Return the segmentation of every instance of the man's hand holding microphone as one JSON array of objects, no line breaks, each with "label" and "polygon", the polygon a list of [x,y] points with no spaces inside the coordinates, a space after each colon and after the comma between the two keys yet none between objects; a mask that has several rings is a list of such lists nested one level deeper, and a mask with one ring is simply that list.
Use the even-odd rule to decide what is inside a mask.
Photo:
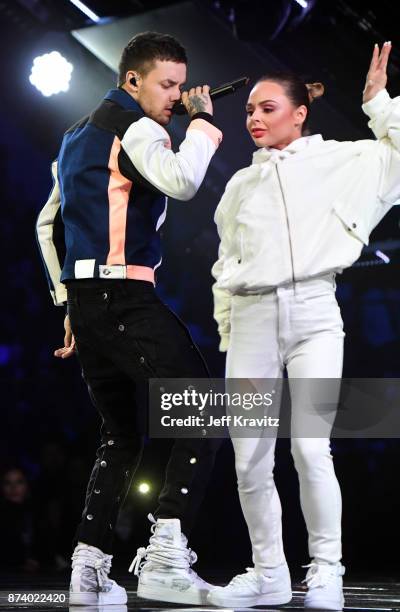
[{"label": "man's hand holding microphone", "polygon": [[190,117],[193,117],[196,113],[205,112],[211,115],[213,114],[213,106],[210,95],[210,87],[206,85],[191,88],[189,91],[184,91],[181,97],[181,101]]}]

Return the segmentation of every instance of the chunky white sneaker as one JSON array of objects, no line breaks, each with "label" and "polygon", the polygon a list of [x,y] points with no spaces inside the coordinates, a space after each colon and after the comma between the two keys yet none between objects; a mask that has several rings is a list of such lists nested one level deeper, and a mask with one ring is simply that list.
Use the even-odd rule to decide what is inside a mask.
[{"label": "chunky white sneaker", "polygon": [[305,578],[302,582],[306,582],[308,588],[303,605],[307,609],[334,610],[342,610],[344,605],[343,586],[343,582],[342,577],[345,572],[345,567],[339,562],[335,564],[323,564],[312,561],[311,564],[304,566],[309,568]]},{"label": "chunky white sneaker", "polygon": [[208,597],[208,602],[214,605],[222,607],[250,607],[258,605],[276,605],[285,604],[291,601],[292,595],[290,576],[288,565],[285,563],[277,567],[266,570],[265,574],[257,573],[254,568],[247,568],[247,573],[236,575],[226,587],[216,587],[211,590]]},{"label": "chunky white sneaker", "polygon": [[151,528],[152,534],[147,548],[139,548],[129,570],[139,577],[137,595],[142,598],[167,602],[195,605],[207,604],[207,594],[213,586],[201,579],[191,567],[197,560],[197,555],[187,547],[187,539],[181,532],[180,519],[159,519],[155,521],[153,517],[148,515],[153,524]]},{"label": "chunky white sneaker", "polygon": [[72,571],[70,587],[69,602],[70,606],[96,606],[127,603],[127,595],[125,589],[117,584],[114,580],[109,579],[108,575],[110,571],[112,555],[108,555],[104,553],[99,549],[93,546],[84,544],[79,542],[74,551],[72,557]]}]

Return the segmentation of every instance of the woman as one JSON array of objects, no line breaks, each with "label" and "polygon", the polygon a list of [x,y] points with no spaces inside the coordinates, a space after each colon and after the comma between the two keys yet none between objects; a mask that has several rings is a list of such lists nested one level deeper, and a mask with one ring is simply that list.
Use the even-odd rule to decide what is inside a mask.
[{"label": "woman", "polygon": [[[320,84],[306,86],[293,75],[268,75],[260,79],[251,92],[247,106],[247,128],[259,150],[254,154],[252,165],[237,172],[228,184],[215,215],[221,240],[219,258],[213,269],[215,312],[221,338],[220,350],[227,350],[226,378],[277,379],[285,366],[290,379],[341,378],[343,355],[343,324],[335,296],[335,275],[357,259],[371,231],[400,196],[400,98],[391,99],[386,90],[386,68],[392,43],[385,43],[381,50],[375,45],[363,95],[363,110],[371,118],[369,125],[378,139],[352,142],[324,141],[321,135],[303,136],[311,99],[320,96],[323,88]],[[252,544],[254,568],[234,578],[228,586],[213,589],[209,596],[210,603],[227,607],[283,604],[291,600],[290,576],[282,547],[280,502],[273,478],[275,440],[261,437],[257,438],[233,438],[239,493]],[[293,437],[291,448],[300,483],[300,500],[308,532],[311,563],[305,579],[308,587],[304,607],[337,610],[343,607],[341,551],[341,496],[333,465],[329,441],[332,419],[320,437]],[[301,397],[291,386],[292,421],[299,415]]]}]

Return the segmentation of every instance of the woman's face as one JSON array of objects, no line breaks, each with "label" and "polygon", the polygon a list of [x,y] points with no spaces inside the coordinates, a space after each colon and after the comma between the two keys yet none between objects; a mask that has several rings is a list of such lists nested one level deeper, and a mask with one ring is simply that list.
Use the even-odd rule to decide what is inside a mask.
[{"label": "woman's face", "polygon": [[28,484],[25,475],[18,468],[8,470],[3,478],[2,485],[2,492],[3,496],[6,500],[17,504],[21,504],[27,499],[29,492]]},{"label": "woman's face", "polygon": [[282,149],[301,136],[301,127],[307,115],[307,108],[303,105],[296,108],[287,96],[283,87],[278,83],[271,81],[261,81],[251,91],[246,107],[247,117],[246,126],[253,140],[257,147],[269,147]]}]

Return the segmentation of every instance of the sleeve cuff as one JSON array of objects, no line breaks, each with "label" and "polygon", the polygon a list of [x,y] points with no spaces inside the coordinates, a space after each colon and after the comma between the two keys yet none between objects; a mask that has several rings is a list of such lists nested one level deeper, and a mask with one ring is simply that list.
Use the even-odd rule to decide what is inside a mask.
[{"label": "sleeve cuff", "polygon": [[211,124],[207,121],[201,118],[196,119],[192,120],[188,127],[188,131],[193,130],[197,130],[201,131],[207,135],[211,139],[214,144],[216,149],[217,149],[222,140],[222,132],[217,128]]},{"label": "sleeve cuff", "polygon": [[229,347],[230,338],[230,334],[229,332],[227,333],[222,333],[220,334],[220,338],[219,351],[221,352],[225,352],[227,351]]},{"label": "sleeve cuff", "polygon": [[65,304],[63,303],[67,301],[67,291],[66,287],[63,283],[59,283],[55,288],[55,290],[52,290],[51,293],[54,303],[57,306],[62,306]]},{"label": "sleeve cuff", "polygon": [[362,105],[362,109],[365,114],[371,118],[383,112],[386,108],[391,99],[386,89],[382,89],[370,100]]},{"label": "sleeve cuff", "polygon": [[208,123],[214,124],[214,119],[212,114],[205,112],[199,112],[195,114],[191,117],[191,119],[192,121],[196,119],[205,119],[203,120],[210,122]]}]

